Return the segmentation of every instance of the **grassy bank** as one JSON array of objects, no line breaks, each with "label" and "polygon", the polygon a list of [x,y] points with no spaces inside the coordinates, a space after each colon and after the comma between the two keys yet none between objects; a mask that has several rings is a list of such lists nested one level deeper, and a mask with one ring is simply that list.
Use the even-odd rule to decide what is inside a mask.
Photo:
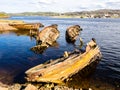
[{"label": "grassy bank", "polygon": [[8,18],[10,16],[5,13],[0,13],[0,18]]}]

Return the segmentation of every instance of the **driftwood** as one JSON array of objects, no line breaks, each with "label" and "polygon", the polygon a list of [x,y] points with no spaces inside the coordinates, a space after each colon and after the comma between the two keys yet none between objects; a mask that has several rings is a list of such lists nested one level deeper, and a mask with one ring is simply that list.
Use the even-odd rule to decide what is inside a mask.
[{"label": "driftwood", "polygon": [[[47,82],[58,83],[62,83],[66,81],[66,80],[74,75],[85,68],[86,67],[88,67],[91,63],[99,61],[101,58],[101,53],[98,46],[95,47],[90,49],[89,52],[85,52],[81,54],[80,52],[71,53],[70,55],[68,52],[68,57],[62,57],[55,60],[50,60],[49,63],[41,64],[32,68],[25,72],[27,76],[26,78],[28,81],[35,82],[44,82],[49,83]],[[89,69],[91,69],[90,67]]]},{"label": "driftwood", "polygon": [[75,25],[73,26],[69,26],[71,27],[67,28],[66,33],[66,41],[69,43],[73,42],[73,44],[76,40],[78,35],[79,35],[80,31],[82,31],[82,29],[79,25]]},{"label": "driftwood", "polygon": [[54,43],[59,36],[60,32],[58,31],[57,26],[56,24],[53,25],[45,27],[43,30],[41,30],[36,38],[37,44],[43,45],[50,46]]}]

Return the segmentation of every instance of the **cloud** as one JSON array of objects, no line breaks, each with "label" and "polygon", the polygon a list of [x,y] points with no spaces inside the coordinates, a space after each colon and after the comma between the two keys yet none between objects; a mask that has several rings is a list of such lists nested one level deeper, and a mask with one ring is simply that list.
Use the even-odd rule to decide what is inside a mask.
[{"label": "cloud", "polygon": [[106,7],[112,9],[120,9],[120,2],[106,2]]},{"label": "cloud", "polygon": [[36,0],[37,3],[42,4],[52,4],[56,2],[56,0]]},{"label": "cloud", "polygon": [[44,12],[50,12],[48,11],[55,12],[69,12],[78,11],[89,10],[104,9],[120,9],[120,0],[0,0],[0,11],[13,12],[34,12],[32,11],[37,12],[37,11]]},{"label": "cloud", "polygon": [[[40,11],[45,11],[60,12],[70,12],[77,11],[90,10],[103,9],[112,8],[110,9],[114,8],[112,9],[116,8],[115,9],[119,7],[120,5],[119,6],[118,2],[115,2],[118,0],[109,0],[109,3],[108,0],[103,0],[105,1],[101,0],[74,0],[76,1],[72,0],[37,0],[36,2],[36,6],[38,7]],[[110,6],[112,7],[109,6],[112,5],[113,5],[114,4],[115,7]],[[118,5],[115,6],[115,4],[116,4]]]}]

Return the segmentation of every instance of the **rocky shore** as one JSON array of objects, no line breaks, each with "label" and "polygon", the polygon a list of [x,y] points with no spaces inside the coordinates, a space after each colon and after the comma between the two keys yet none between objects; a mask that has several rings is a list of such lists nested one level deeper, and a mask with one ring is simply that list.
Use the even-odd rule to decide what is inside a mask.
[{"label": "rocky shore", "polygon": [[38,30],[39,28],[45,26],[43,24],[39,23],[27,23],[21,20],[0,20],[0,31],[7,31],[20,30]]},{"label": "rocky shore", "polygon": [[17,30],[17,28],[11,26],[8,24],[13,24],[14,23],[19,24],[17,23],[22,24],[24,24],[24,21],[20,20],[0,20],[0,31],[15,30]]},{"label": "rocky shore", "polygon": [[77,88],[69,87],[62,85],[46,84],[46,85],[39,84],[41,85],[25,84],[27,85],[23,84],[15,84],[10,86],[6,86],[4,85],[0,86],[0,90],[94,90],[91,88]]},{"label": "rocky shore", "polygon": [[115,85],[109,83],[108,85],[107,81],[102,81],[96,78],[93,79],[92,77],[92,79],[88,78],[89,79],[84,79],[82,82],[80,81],[76,78],[76,80],[70,82],[64,85],[60,85],[49,83],[50,84],[42,83],[33,83],[27,82],[23,84],[17,83],[11,84],[13,85],[8,85],[0,83],[0,90],[119,90],[120,86],[120,85],[119,83],[115,83]]}]

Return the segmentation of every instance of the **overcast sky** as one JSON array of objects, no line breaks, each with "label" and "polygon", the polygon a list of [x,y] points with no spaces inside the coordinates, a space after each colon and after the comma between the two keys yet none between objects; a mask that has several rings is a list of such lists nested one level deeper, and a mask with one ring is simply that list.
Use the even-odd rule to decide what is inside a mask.
[{"label": "overcast sky", "polygon": [[16,13],[17,12],[38,12],[36,11],[45,12],[66,12],[81,11],[90,10],[105,9],[120,9],[120,0],[0,0],[0,12]]}]

